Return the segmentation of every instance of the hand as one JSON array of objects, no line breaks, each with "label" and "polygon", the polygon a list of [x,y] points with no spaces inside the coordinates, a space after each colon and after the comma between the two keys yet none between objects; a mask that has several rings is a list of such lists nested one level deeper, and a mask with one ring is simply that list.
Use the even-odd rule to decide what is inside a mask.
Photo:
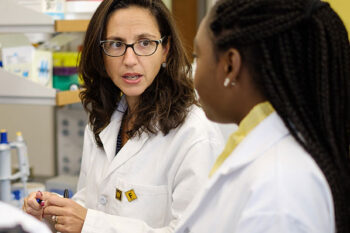
[{"label": "hand", "polygon": [[54,216],[55,222],[54,226],[56,230],[62,233],[80,233],[82,229],[87,213],[87,209],[83,207],[74,201],[73,200],[52,195],[45,201],[44,212],[44,216],[50,216],[48,217]]},{"label": "hand", "polygon": [[[44,201],[41,201],[40,205],[37,201],[37,198],[41,200],[43,200],[43,193],[40,191],[36,191],[38,192],[33,192],[28,195],[24,200],[24,203],[22,209],[27,213],[40,220],[42,220],[43,213],[43,209]],[[46,193],[46,196],[49,196],[50,194],[51,193]]]}]

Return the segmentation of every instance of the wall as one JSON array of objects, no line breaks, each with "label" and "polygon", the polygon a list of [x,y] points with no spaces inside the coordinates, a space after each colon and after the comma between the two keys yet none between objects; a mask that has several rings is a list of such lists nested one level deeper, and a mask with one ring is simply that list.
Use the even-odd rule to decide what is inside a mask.
[{"label": "wall", "polygon": [[[29,162],[33,169],[33,174],[37,176],[53,176],[55,171],[54,166],[54,153],[55,149],[54,140],[54,108],[48,106],[26,105],[13,104],[13,105],[0,104],[0,129],[7,129],[9,141],[13,141],[15,139],[17,131],[21,131],[27,143],[28,149]],[[17,163],[17,157],[12,156],[13,165]]]},{"label": "wall", "polygon": [[167,6],[170,10],[172,7],[172,0],[163,0],[163,1]]}]

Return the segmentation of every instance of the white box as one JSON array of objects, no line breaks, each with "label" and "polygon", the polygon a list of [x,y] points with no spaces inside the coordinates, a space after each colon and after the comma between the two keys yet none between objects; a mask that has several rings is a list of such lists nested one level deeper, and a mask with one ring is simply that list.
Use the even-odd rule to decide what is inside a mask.
[{"label": "white box", "polygon": [[83,144],[84,134],[85,127],[87,123],[87,115],[80,104],[74,104],[57,109],[56,113],[57,125],[56,129],[57,137],[58,170],[58,175],[71,175],[78,176],[80,172],[81,161]]}]

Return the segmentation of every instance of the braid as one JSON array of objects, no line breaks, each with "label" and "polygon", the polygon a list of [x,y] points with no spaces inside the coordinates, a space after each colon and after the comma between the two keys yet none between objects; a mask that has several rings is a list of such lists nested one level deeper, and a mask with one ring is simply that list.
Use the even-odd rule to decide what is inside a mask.
[{"label": "braid", "polygon": [[330,8],[328,3],[319,3],[318,8],[313,12],[306,12],[311,2],[306,0],[222,0],[217,3],[210,26],[214,36],[214,44],[219,51],[234,47],[241,51],[243,59],[254,72],[253,78],[263,93],[274,107],[295,139],[309,152],[324,174],[331,188],[335,210],[337,233],[350,232],[350,164],[349,160],[350,124],[350,48],[346,30],[339,16]]}]

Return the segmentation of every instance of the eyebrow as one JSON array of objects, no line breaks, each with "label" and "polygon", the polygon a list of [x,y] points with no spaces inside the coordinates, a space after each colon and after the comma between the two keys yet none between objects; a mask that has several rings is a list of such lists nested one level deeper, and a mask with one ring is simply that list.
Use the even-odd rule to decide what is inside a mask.
[{"label": "eyebrow", "polygon": [[[135,35],[136,40],[138,40],[142,38],[149,38],[154,39],[158,38],[154,35],[147,33],[144,33],[140,34],[136,36]],[[121,37],[115,36],[111,36],[106,38],[108,39],[106,40],[116,40],[120,41],[125,42],[125,39]]]}]

